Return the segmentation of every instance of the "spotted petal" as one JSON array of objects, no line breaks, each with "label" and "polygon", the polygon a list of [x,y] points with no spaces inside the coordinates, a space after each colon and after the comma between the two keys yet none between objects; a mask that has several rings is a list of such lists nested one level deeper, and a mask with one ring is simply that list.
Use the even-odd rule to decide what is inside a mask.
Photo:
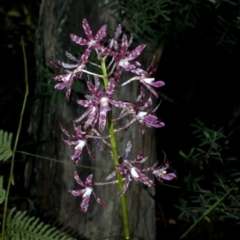
[{"label": "spotted petal", "polygon": [[80,186],[85,187],[87,187],[85,185],[80,178],[76,170],[74,172],[74,177],[76,181]]},{"label": "spotted petal", "polygon": [[72,194],[74,196],[79,196],[83,195],[83,194],[85,191],[85,189],[81,189],[83,190],[68,190],[68,192]]},{"label": "spotted petal", "polygon": [[119,196],[122,196],[126,191],[129,185],[130,181],[131,180],[130,175],[127,175],[125,179],[123,188],[122,189],[119,194]]},{"label": "spotted petal", "polygon": [[94,197],[97,202],[98,203],[103,206],[107,206],[105,205],[107,204],[98,197],[97,196],[95,192],[93,192],[93,195]]},{"label": "spotted petal", "polygon": [[103,25],[98,31],[95,37],[95,40],[98,42],[103,39],[106,35],[107,25]]},{"label": "spotted petal", "polygon": [[158,88],[163,86],[166,84],[162,81],[155,81],[157,82],[153,82],[149,83],[150,85]]},{"label": "spotted petal", "polygon": [[85,39],[77,36],[73,34],[70,34],[70,36],[72,40],[73,41],[78,44],[81,45],[88,45],[88,41]]},{"label": "spotted petal", "polygon": [[146,44],[142,44],[138,46],[138,47],[131,51],[131,53],[124,59],[128,60],[132,60],[138,57],[146,46]]},{"label": "spotted petal", "polygon": [[92,32],[88,23],[86,19],[83,19],[82,24],[84,31],[89,40],[93,40]]},{"label": "spotted petal", "polygon": [[[83,197],[81,204],[81,211],[82,213],[86,213],[89,205],[90,195],[92,193],[87,193],[87,195]],[[86,193],[86,189],[85,191],[84,195]]]},{"label": "spotted petal", "polygon": [[138,175],[138,177],[133,177],[135,181],[137,181],[141,182],[149,187],[155,187],[155,184],[144,174],[138,169],[136,167],[136,171]]}]

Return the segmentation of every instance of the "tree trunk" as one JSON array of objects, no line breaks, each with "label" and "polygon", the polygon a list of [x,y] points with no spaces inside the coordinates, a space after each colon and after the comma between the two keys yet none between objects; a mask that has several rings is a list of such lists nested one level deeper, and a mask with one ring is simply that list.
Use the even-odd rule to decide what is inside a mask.
[{"label": "tree trunk", "polygon": [[[51,72],[50,60],[63,59],[65,49],[74,54],[80,47],[72,43],[69,36],[70,32],[85,37],[82,27],[82,19],[86,17],[94,34],[104,24],[110,24],[110,28],[116,25],[109,15],[109,11],[99,9],[98,1],[90,0],[83,1],[71,0],[43,0],[41,5],[39,23],[36,39],[37,79],[36,94],[40,96],[35,103],[32,116],[32,130],[34,139],[44,141],[37,149],[38,155],[59,160],[62,162],[44,160],[40,158],[34,160],[32,167],[31,190],[33,196],[37,201],[39,211],[46,217],[54,218],[65,226],[70,228],[89,239],[100,239],[105,237],[116,236],[110,239],[120,239],[124,235],[121,214],[121,209],[117,185],[96,187],[96,194],[107,203],[107,207],[101,207],[91,198],[88,211],[85,215],[80,212],[80,206],[81,198],[74,197],[68,193],[67,189],[80,189],[73,177],[74,166],[69,158],[73,153],[73,148],[64,144],[61,138],[62,133],[59,126],[60,122],[68,131],[72,132],[72,121],[81,115],[80,107],[76,104],[79,94],[73,93],[70,103],[66,102],[63,96],[53,89],[54,84],[50,74],[46,74],[46,69]],[[130,229],[133,239],[155,239],[155,203],[146,190],[141,184],[132,182],[126,194],[127,198]],[[154,131],[148,129],[144,137],[139,134],[138,128],[134,125],[122,134],[118,134],[119,146],[119,154],[122,155],[124,148],[130,139],[133,145],[131,157],[135,157],[141,149],[148,158],[147,166],[152,165],[156,160],[155,138]],[[92,144],[92,150],[97,156],[95,161],[91,160],[85,152],[78,165],[78,172],[83,181],[90,173],[94,173],[94,182],[104,182],[105,177],[115,169],[109,152],[102,153]],[[136,99],[140,87],[136,84],[131,84],[121,92],[123,99]],[[89,165],[92,169],[83,167]],[[150,58],[149,54],[144,57]],[[150,192],[154,194],[152,188]]]}]

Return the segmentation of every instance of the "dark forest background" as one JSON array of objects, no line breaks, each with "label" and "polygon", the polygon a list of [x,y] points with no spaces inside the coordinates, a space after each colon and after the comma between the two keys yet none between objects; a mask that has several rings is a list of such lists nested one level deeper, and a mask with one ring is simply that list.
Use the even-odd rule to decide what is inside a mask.
[{"label": "dark forest background", "polygon": [[[155,201],[156,229],[156,239],[177,239],[204,215],[205,211],[210,208],[229,191],[229,194],[206,216],[193,229],[188,235],[188,239],[226,239],[230,234],[237,233],[240,221],[240,195],[239,190],[240,174],[239,153],[240,131],[240,83],[239,79],[240,59],[240,3],[236,1],[153,1],[117,1],[117,4],[110,2],[106,7],[111,8],[118,22],[122,22],[126,32],[133,33],[136,43],[149,43],[149,51],[155,51],[160,48],[161,54],[155,78],[163,80],[166,84],[159,93],[162,100],[158,113],[159,117],[165,122],[166,127],[155,132],[157,144],[156,150],[158,159],[163,159],[163,150],[169,160],[171,168],[177,175],[177,179],[170,183],[159,184],[153,197]],[[18,149],[35,154],[35,150],[40,141],[33,140],[30,134],[30,119],[36,99],[48,98],[47,93],[40,95],[35,93],[36,79],[35,34],[38,25],[39,9],[42,2],[27,0],[18,1],[11,0],[0,4],[1,75],[0,88],[1,99],[0,104],[0,129],[15,134],[24,95],[24,69],[21,42],[22,35],[25,42],[28,66],[30,93],[24,118]],[[20,210],[26,210],[30,213],[36,215],[46,221],[53,221],[49,216],[44,218],[44,214],[38,212],[35,199],[31,198],[30,191],[24,184],[26,177],[26,156],[19,155],[15,168],[15,184],[12,188],[9,203],[10,207],[16,206]],[[0,174],[7,180],[9,164],[1,164]],[[54,73],[45,69],[42,74],[51,77]],[[230,190],[234,185],[234,191]]]}]

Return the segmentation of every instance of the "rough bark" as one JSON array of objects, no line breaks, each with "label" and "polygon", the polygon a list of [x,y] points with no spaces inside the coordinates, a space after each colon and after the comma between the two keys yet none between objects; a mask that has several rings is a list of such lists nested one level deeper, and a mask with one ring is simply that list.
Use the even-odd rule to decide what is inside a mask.
[{"label": "rough bark", "polygon": [[[119,197],[117,195],[117,186],[102,186],[97,188],[96,192],[99,197],[107,202],[108,206],[104,208],[98,205],[94,200],[90,201],[88,213],[84,215],[80,211],[81,198],[70,196],[67,189],[79,189],[73,177],[74,167],[69,157],[73,154],[73,148],[65,145],[61,138],[60,122],[67,130],[72,131],[72,120],[79,116],[80,111],[76,104],[77,95],[73,94],[71,102],[67,103],[61,95],[57,94],[53,102],[49,97],[38,98],[35,103],[32,116],[32,131],[35,140],[44,140],[45,142],[38,146],[37,153],[42,156],[62,160],[64,163],[39,159],[35,159],[33,163],[31,180],[32,194],[37,200],[38,207],[45,217],[53,217],[59,222],[69,227],[89,239],[99,239],[104,237],[117,236],[111,239],[121,239],[123,232]],[[100,10],[97,1],[91,0],[82,1],[72,0],[43,0],[41,5],[39,22],[36,39],[37,79],[36,94],[43,96],[49,88],[41,84],[46,82],[51,87],[51,78],[44,76],[42,69],[46,68],[51,69],[50,60],[62,59],[64,50],[72,52],[76,51],[74,43],[70,41],[69,34],[73,33],[79,36],[83,36],[82,19],[86,17],[94,33],[103,24],[110,21],[112,28],[115,24],[110,18],[107,11]],[[131,236],[135,239],[155,239],[155,215],[154,202],[141,184],[132,183],[126,194],[128,204]],[[127,141],[131,140],[133,144],[132,157],[136,156],[139,151],[143,150],[145,155],[149,155],[148,166],[156,161],[154,131],[147,131],[146,136],[140,136],[138,129],[134,126],[122,134],[118,134],[119,144],[119,155],[122,153]],[[83,180],[89,173],[94,173],[94,180],[100,182],[114,169],[113,164],[108,152],[100,153],[97,147],[92,146],[92,150],[97,155],[97,161],[92,161],[85,153],[79,164],[78,172]],[[123,99],[133,99],[137,97],[139,85],[132,84],[121,93]],[[81,167],[83,165],[91,166],[93,169]]]}]

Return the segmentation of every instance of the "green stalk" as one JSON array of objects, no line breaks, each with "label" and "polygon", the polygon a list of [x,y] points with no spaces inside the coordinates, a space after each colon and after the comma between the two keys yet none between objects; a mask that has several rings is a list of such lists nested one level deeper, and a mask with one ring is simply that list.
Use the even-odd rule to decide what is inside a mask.
[{"label": "green stalk", "polygon": [[[111,147],[113,155],[113,157],[115,168],[116,168],[119,163],[117,144],[116,137],[114,130],[112,119],[112,111],[109,111],[107,114],[108,123],[108,127],[110,138]],[[123,223],[125,240],[129,240],[130,238],[129,222],[128,218],[127,207],[126,196],[124,195],[123,194],[120,198],[122,213]],[[104,76],[103,79],[105,89],[107,88],[108,84],[108,78],[107,71],[106,67],[105,62],[106,57],[105,57],[101,59],[101,64],[103,75]],[[118,182],[118,187],[119,191],[122,190],[124,184],[122,178],[122,177],[118,171],[116,171],[116,174]]]},{"label": "green stalk", "polygon": [[24,63],[25,81],[25,94],[21,112],[20,115],[19,123],[15,141],[14,145],[12,158],[11,161],[10,171],[8,183],[7,187],[5,200],[4,207],[3,219],[2,226],[2,240],[4,240],[6,219],[8,204],[8,199],[12,182],[13,182],[14,175],[13,174],[14,167],[15,155],[19,138],[20,133],[22,124],[23,116],[26,104],[28,93],[29,95],[28,81],[27,62],[23,37],[21,40],[23,55]]},{"label": "green stalk", "polygon": [[231,192],[235,187],[234,185],[233,187],[226,192],[225,195],[224,195],[219,199],[211,206],[209,207],[197,221],[189,227],[189,229],[179,238],[182,239],[187,236],[188,233],[199,223],[200,223],[200,221],[206,217],[220,204],[221,204],[221,203]]}]

